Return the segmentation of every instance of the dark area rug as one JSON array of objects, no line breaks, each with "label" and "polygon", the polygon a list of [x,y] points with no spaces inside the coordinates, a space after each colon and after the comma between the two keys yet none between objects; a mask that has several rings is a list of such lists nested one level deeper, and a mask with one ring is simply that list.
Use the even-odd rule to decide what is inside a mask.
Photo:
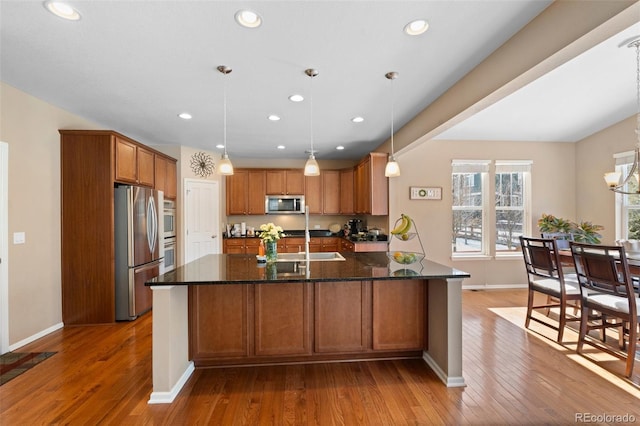
[{"label": "dark area rug", "polygon": [[29,353],[10,352],[0,356],[0,386],[8,382],[41,362],[57,353],[55,352]]}]

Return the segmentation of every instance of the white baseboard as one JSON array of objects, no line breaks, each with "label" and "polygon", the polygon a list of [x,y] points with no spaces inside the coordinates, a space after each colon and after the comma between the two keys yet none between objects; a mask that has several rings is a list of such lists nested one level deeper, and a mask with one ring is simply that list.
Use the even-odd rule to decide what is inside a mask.
[{"label": "white baseboard", "polygon": [[524,289],[528,288],[528,284],[507,284],[495,285],[478,284],[474,285],[463,285],[461,290],[495,290],[516,289]]},{"label": "white baseboard", "polygon": [[61,321],[60,323],[54,325],[33,335],[14,344],[9,346],[9,351],[14,351],[34,341],[51,333],[64,327],[64,325]]},{"label": "white baseboard", "polygon": [[427,352],[423,352],[423,359],[436,374],[447,387],[465,387],[466,385],[463,376],[455,376],[449,377],[440,367],[430,356]]},{"label": "white baseboard", "polygon": [[152,392],[149,399],[148,404],[159,404],[172,403],[186,382],[194,371],[195,367],[192,360],[187,366],[187,367],[182,375],[170,391],[166,392]]}]

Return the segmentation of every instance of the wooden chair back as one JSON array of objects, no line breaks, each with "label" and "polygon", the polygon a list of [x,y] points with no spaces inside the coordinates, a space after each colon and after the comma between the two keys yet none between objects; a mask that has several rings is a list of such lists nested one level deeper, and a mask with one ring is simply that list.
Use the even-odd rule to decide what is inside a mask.
[{"label": "wooden chair back", "polygon": [[558,279],[563,283],[564,281],[556,240],[554,239],[527,237],[521,236],[520,239],[526,269],[528,274],[536,277]]}]

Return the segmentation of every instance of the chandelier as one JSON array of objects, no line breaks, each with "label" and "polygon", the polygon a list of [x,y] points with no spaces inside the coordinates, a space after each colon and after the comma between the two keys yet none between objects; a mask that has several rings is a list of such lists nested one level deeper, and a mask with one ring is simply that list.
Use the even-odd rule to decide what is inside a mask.
[{"label": "chandelier", "polygon": [[[627,47],[635,47],[636,51],[636,100],[637,108],[636,127],[635,134],[636,132],[637,143],[634,152],[634,157],[632,166],[628,174],[620,184],[621,173],[616,171],[614,172],[605,173],[604,178],[610,190],[622,194],[640,194],[639,174],[640,170],[640,36],[627,45]],[[634,179],[636,189],[633,191],[628,191],[627,183],[632,179]]]}]

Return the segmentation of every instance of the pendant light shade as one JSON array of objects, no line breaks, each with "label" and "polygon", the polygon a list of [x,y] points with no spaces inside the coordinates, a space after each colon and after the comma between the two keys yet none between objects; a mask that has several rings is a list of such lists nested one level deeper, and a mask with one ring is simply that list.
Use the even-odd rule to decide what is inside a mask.
[{"label": "pendant light shade", "polygon": [[400,168],[398,163],[395,158],[394,149],[394,103],[393,82],[398,76],[398,72],[388,72],[385,76],[391,83],[391,150],[391,154],[386,165],[385,170],[385,177],[396,177],[400,176]]},{"label": "pendant light shade", "polygon": [[309,152],[309,158],[305,164],[304,171],[305,176],[320,176],[320,169],[318,163],[315,158],[315,153],[313,145],[313,86],[312,82],[314,77],[318,75],[318,71],[310,68],[304,71],[310,78],[311,83],[310,96],[310,144],[311,148]]},{"label": "pendant light shade", "polygon": [[316,176],[320,175],[320,171],[319,166],[313,154],[310,154],[310,155],[308,159],[305,164],[304,171],[304,175],[307,176]]},{"label": "pendant light shade", "polygon": [[220,161],[218,165],[218,173],[221,175],[233,175],[234,173],[233,166],[228,156],[227,151],[227,112],[226,89],[226,83],[227,75],[232,72],[232,68],[222,65],[217,67],[218,71],[224,75],[223,96],[223,132],[224,148],[224,152]]}]

